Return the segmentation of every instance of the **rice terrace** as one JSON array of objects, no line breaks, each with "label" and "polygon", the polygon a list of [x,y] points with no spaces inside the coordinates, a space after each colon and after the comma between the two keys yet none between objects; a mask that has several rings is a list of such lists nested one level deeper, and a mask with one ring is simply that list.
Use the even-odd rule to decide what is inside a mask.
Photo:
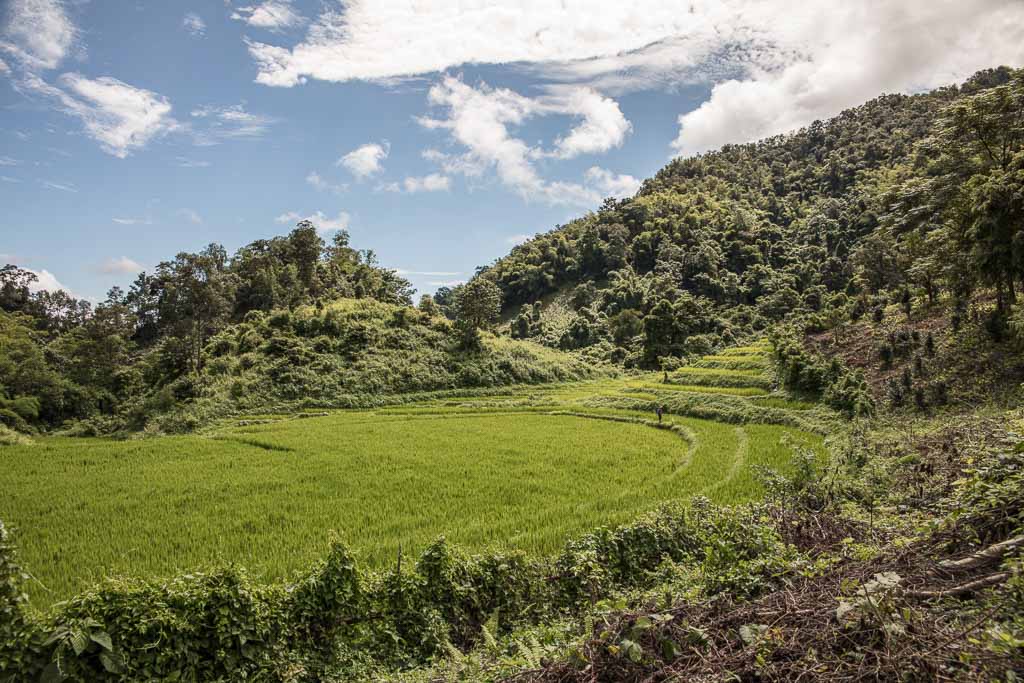
[{"label": "rice terrace", "polygon": [[[399,548],[413,558],[440,535],[471,550],[523,550],[537,554],[555,554],[570,538],[595,527],[625,523],[663,503],[703,495],[718,503],[736,503],[759,497],[758,466],[788,470],[795,447],[820,447],[819,436],[784,425],[732,424],[668,414],[660,424],[649,407],[667,394],[708,395],[736,391],[755,406],[770,395],[759,387],[765,367],[764,347],[753,347],[703,361],[727,386],[664,383],[655,375],[551,387],[533,387],[476,398],[447,398],[395,408],[249,417],[226,422],[203,435],[127,441],[55,438],[5,450],[0,483],[8,494],[0,503],[0,518],[20,530],[24,565],[34,578],[27,589],[40,606],[72,596],[107,575],[171,575],[222,561],[238,562],[268,580],[283,579],[320,558],[334,529],[368,567],[383,568],[396,561]],[[671,378],[677,382],[694,382],[694,373],[678,372]],[[36,495],[41,481],[49,495]]]},{"label": "rice terrace", "polygon": [[752,1],[268,0],[209,2],[0,0],[0,535],[0,683],[1020,683],[1024,672],[1024,7],[1021,0]]}]

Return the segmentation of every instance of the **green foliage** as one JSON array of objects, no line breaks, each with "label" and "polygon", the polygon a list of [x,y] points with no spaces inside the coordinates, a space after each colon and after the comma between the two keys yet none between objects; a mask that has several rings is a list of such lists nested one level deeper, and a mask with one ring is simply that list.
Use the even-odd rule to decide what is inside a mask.
[{"label": "green foliage", "polygon": [[780,382],[789,389],[820,395],[826,404],[851,416],[866,416],[874,413],[874,402],[863,375],[858,371],[850,369],[834,358],[829,362],[807,350],[792,330],[773,331],[772,337],[773,357]]},{"label": "green foliage", "polygon": [[[668,561],[699,566],[709,595],[725,591],[755,594],[772,585],[780,564],[792,556],[756,509],[728,510],[699,500],[692,508],[671,505],[626,526],[599,530],[568,543],[560,554],[548,560],[503,554],[467,556],[440,540],[425,550],[413,567],[374,574],[357,570],[344,547],[335,542],[325,559],[290,583],[261,586],[233,566],[180,576],[168,581],[110,580],[43,615],[27,615],[16,609],[14,627],[0,632],[0,676],[22,679],[49,675],[60,681],[281,679],[287,669],[315,680],[327,667],[418,666],[443,652],[449,642],[465,648],[487,639],[492,629],[507,633],[517,626],[536,624],[566,614],[578,614],[617,591],[650,585],[654,570]],[[12,577],[12,546],[5,535],[0,550],[0,566]],[[17,580],[13,578],[5,585],[2,605],[18,605]]]}]

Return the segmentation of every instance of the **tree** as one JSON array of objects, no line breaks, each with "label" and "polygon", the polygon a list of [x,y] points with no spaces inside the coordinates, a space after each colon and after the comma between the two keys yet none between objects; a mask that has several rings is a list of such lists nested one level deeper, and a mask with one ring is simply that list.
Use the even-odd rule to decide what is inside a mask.
[{"label": "tree", "polygon": [[297,224],[296,228],[290,233],[288,240],[300,280],[308,295],[315,296],[318,288],[316,277],[317,266],[324,244],[312,222],[305,220]]},{"label": "tree", "polygon": [[163,262],[156,267],[161,289],[158,307],[161,324],[166,324],[169,334],[185,345],[187,352],[187,369],[197,374],[202,367],[202,350],[206,340],[227,321],[232,311],[238,278],[226,270],[226,256],[221,245],[212,244],[198,254],[181,253],[171,262]]},{"label": "tree", "polygon": [[496,320],[501,311],[502,297],[501,289],[489,279],[481,277],[477,277],[456,289],[455,296],[455,318],[458,325],[464,330],[478,330],[484,328]]},{"label": "tree", "polygon": [[435,301],[429,294],[423,294],[420,298],[418,306],[421,313],[433,317],[439,315],[440,311],[438,304]]},{"label": "tree", "polygon": [[39,278],[33,273],[12,264],[7,264],[0,271],[0,309],[9,312],[25,311],[31,295],[30,288]]}]

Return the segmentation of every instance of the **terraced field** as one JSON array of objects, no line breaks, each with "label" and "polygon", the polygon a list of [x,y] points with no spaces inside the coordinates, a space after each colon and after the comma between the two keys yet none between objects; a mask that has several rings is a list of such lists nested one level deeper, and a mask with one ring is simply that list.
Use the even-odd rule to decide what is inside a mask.
[{"label": "terraced field", "polygon": [[[757,465],[787,470],[795,445],[817,449],[821,440],[811,432],[826,415],[820,409],[771,392],[764,346],[751,346],[708,357],[667,377],[653,374],[575,384],[520,388],[486,396],[458,397],[372,411],[339,411],[317,416],[256,416],[224,423],[208,435],[128,441],[53,438],[0,451],[0,519],[18,528],[24,563],[36,579],[30,589],[38,607],[69,596],[106,574],[167,575],[220,561],[237,561],[268,580],[285,576],[320,556],[332,529],[338,532],[366,564],[381,567],[395,561],[400,546],[411,555],[441,534],[472,549],[515,548],[534,553],[554,553],[575,533],[628,521],[661,502],[701,495],[729,504],[759,497]],[[662,423],[653,414],[657,404],[668,408]]]}]

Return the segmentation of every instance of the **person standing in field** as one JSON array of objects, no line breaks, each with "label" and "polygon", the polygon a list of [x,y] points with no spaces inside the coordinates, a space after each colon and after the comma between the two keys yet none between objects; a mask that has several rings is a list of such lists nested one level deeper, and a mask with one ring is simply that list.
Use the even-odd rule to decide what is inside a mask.
[{"label": "person standing in field", "polygon": [[662,422],[663,412],[663,406],[659,404],[656,407],[655,411],[658,418],[658,422],[660,423]]}]

